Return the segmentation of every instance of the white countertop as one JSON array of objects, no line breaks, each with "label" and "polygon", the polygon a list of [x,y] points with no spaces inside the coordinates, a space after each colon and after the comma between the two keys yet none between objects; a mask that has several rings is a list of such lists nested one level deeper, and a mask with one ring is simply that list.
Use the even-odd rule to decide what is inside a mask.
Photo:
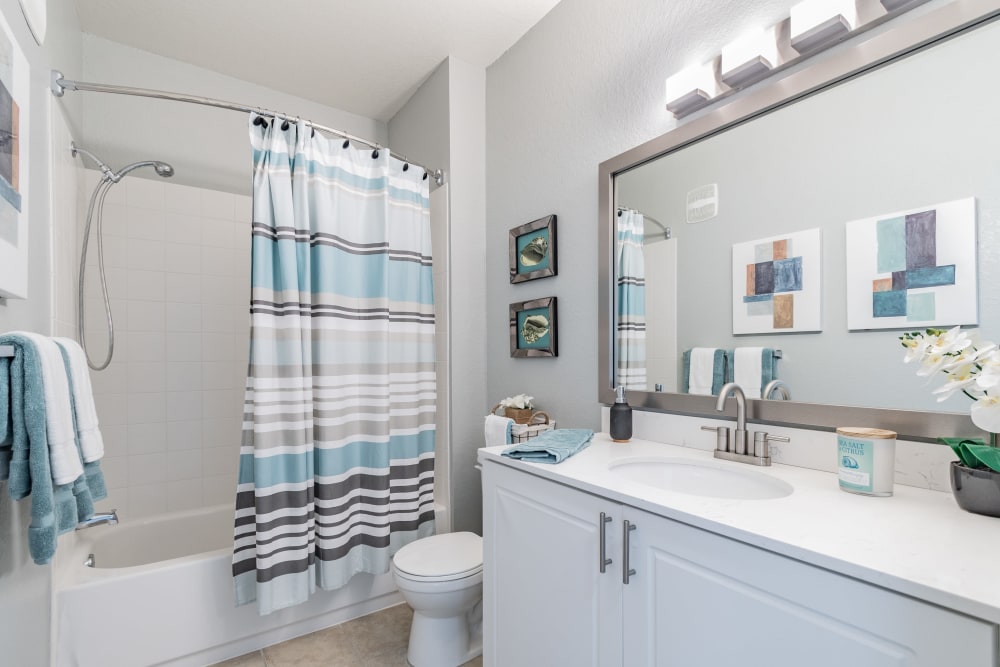
[{"label": "white countertop", "polygon": [[[640,440],[625,444],[613,443],[604,433],[595,435],[590,447],[557,465],[524,462],[500,456],[503,446],[479,449],[479,460],[503,464],[647,511],[946,607],[979,618],[1000,624],[1000,519],[964,512],[949,494],[896,484],[892,497],[873,497],[841,492],[835,474],[784,465],[761,467],[715,459],[710,452]],[[704,461],[722,467],[756,471],[782,479],[795,487],[791,496],[764,500],[734,500],[677,493],[623,479],[609,473],[608,464],[617,459],[638,456],[663,456]]]}]

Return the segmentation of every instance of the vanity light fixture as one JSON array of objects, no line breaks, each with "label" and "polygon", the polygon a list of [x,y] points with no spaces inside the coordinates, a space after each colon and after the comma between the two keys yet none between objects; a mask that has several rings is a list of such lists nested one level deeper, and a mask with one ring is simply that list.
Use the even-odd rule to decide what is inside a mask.
[{"label": "vanity light fixture", "polygon": [[844,37],[858,26],[858,15],[855,0],[804,0],[790,9],[790,28],[791,46],[801,54],[816,50]]},{"label": "vanity light fixture", "polygon": [[666,103],[666,108],[678,118],[706,105],[722,92],[723,88],[719,80],[719,57],[700,65],[690,66],[667,78],[665,83]]},{"label": "vanity light fixture", "polygon": [[929,0],[880,0],[881,5],[890,13],[902,8],[911,9],[916,6],[926,2]]},{"label": "vanity light fixture", "polygon": [[778,37],[777,33],[779,25],[775,25],[765,29],[748,33],[722,48],[720,72],[722,82],[733,88],[748,85],[767,76],[775,66],[779,65]]}]

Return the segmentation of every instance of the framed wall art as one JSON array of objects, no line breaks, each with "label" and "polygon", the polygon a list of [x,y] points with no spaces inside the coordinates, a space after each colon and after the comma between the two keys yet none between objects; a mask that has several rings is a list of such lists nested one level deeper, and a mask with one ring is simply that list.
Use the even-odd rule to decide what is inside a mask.
[{"label": "framed wall art", "polygon": [[976,216],[975,197],[853,221],[846,224],[846,273],[848,330],[858,330],[970,325],[978,323]]},{"label": "framed wall art", "polygon": [[557,275],[556,234],[556,215],[550,215],[511,229],[509,233],[509,260],[510,282],[517,283]]},{"label": "framed wall art", "polygon": [[6,16],[0,15],[0,298],[27,298],[28,252],[28,187],[29,88],[30,75],[27,60],[14,38]]},{"label": "framed wall art", "polygon": [[733,245],[733,334],[749,334],[821,331],[821,230],[817,228]]},{"label": "framed wall art", "polygon": [[509,306],[510,351],[511,357],[557,357],[557,297],[547,297],[528,301],[513,303]]}]

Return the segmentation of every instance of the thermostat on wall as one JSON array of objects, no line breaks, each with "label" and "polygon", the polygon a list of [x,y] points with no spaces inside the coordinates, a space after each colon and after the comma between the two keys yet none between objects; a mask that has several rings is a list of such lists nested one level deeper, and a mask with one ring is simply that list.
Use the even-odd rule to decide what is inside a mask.
[{"label": "thermostat on wall", "polygon": [[686,223],[696,223],[713,219],[718,213],[718,184],[710,184],[695,188],[687,193],[686,202]]}]

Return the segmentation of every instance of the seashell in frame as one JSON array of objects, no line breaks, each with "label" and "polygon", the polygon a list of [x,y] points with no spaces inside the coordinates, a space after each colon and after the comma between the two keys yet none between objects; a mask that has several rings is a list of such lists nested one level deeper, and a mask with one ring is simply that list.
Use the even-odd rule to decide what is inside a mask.
[{"label": "seashell in frame", "polygon": [[521,251],[519,257],[521,264],[526,267],[530,267],[535,266],[545,260],[548,255],[549,249],[549,244],[547,239],[542,236],[538,236],[530,241]]},{"label": "seashell in frame", "polygon": [[525,318],[521,331],[522,338],[529,344],[533,344],[549,333],[550,324],[549,320],[545,315],[535,314]]}]

